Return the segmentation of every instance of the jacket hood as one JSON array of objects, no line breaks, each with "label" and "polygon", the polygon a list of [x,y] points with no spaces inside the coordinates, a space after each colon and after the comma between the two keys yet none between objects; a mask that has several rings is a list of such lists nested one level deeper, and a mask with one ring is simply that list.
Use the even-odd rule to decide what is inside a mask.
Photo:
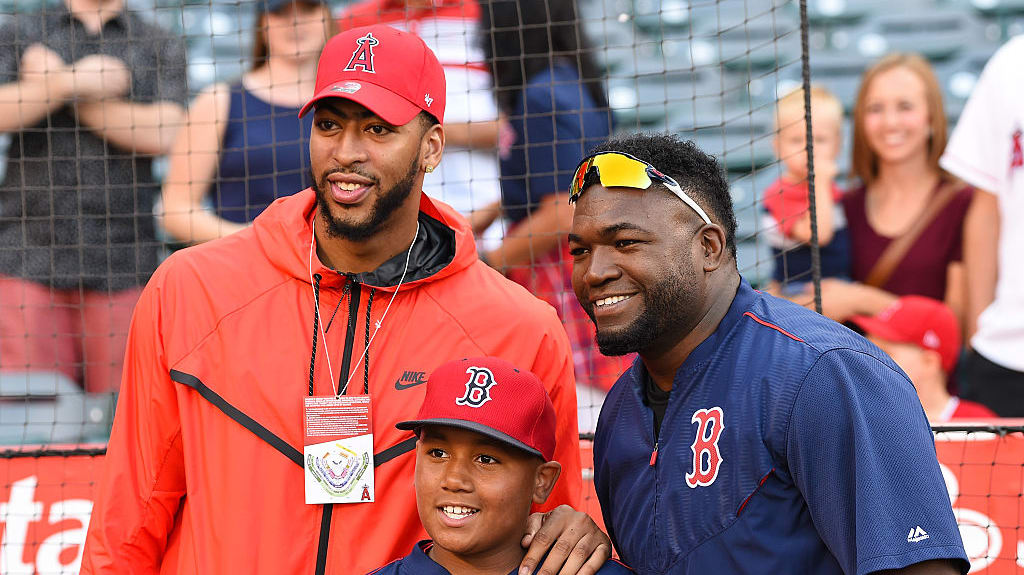
[{"label": "jacket hood", "polygon": [[[253,227],[255,235],[270,262],[284,273],[310,284],[313,274],[321,274],[323,286],[341,282],[343,277],[376,288],[389,290],[398,284],[403,273],[408,252],[404,250],[372,271],[355,274],[329,268],[320,261],[315,251],[310,255],[313,230],[312,224],[317,210],[315,194],[311,187],[294,195],[278,199],[254,220]],[[409,259],[409,268],[402,287],[439,280],[466,268],[478,259],[473,235],[468,222],[451,207],[421,193],[419,212],[420,228]]]}]

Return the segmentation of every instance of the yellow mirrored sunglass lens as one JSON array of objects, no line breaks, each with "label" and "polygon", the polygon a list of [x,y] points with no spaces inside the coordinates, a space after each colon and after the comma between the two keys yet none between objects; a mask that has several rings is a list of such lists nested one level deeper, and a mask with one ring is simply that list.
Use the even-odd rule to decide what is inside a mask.
[{"label": "yellow mirrored sunglass lens", "polygon": [[651,181],[647,173],[645,164],[637,160],[618,154],[604,154],[596,156],[593,160],[593,165],[597,166],[599,171],[601,184],[605,187],[628,187],[640,189],[646,189],[651,185]]}]

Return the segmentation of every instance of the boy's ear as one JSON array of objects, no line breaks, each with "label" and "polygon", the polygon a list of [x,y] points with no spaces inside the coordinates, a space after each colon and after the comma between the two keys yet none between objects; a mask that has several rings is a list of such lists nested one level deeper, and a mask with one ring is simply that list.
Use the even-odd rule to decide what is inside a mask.
[{"label": "boy's ear", "polygon": [[556,461],[544,462],[536,468],[533,495],[533,502],[537,505],[545,503],[554,487],[560,475],[561,469],[560,463]]}]

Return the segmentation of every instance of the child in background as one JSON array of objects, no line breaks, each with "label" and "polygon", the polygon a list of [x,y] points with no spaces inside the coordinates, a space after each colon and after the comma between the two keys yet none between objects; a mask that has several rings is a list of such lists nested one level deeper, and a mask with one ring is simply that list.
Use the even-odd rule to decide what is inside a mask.
[{"label": "child in background", "polygon": [[961,342],[959,325],[953,311],[942,302],[921,296],[904,296],[875,316],[853,316],[849,321],[864,332],[867,338],[888,354],[910,378],[916,389],[929,421],[939,424],[954,419],[983,418],[999,417],[983,405],[958,398],[948,391],[950,378],[960,353]]},{"label": "child in background", "polygon": [[[797,89],[780,98],[777,105],[777,129],[773,144],[776,155],[786,169],[783,175],[764,191],[764,204],[770,220],[767,224],[775,265],[772,284],[768,288],[768,292],[789,296],[803,292],[811,278],[811,223],[808,192],[806,145],[806,128],[803,89]],[[817,223],[822,277],[847,277],[849,265],[849,240],[845,227],[845,219],[838,203],[841,193],[835,182],[837,171],[836,163],[840,149],[843,114],[842,105],[834,95],[822,87],[811,86],[811,103],[814,156]]]},{"label": "child in background", "polygon": [[[419,517],[431,539],[417,543],[410,554],[374,571],[372,575],[405,575],[516,574],[526,551],[521,545],[532,504],[543,504],[554,487],[562,467],[552,459],[555,447],[555,412],[542,382],[533,374],[498,358],[475,358],[449,362],[436,369],[428,379],[425,398],[415,420],[400,422],[396,427],[417,432],[415,485]],[[608,560],[597,573],[614,575],[634,573],[616,560]]]}]

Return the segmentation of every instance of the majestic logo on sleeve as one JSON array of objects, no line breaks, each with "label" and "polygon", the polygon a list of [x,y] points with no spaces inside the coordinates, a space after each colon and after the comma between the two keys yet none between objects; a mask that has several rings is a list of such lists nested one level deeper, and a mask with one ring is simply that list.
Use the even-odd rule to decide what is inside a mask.
[{"label": "majestic logo on sleeve", "polygon": [[710,486],[716,480],[723,459],[719,449],[718,442],[724,427],[724,413],[720,407],[714,407],[707,409],[699,409],[692,414],[691,422],[698,425],[695,438],[691,447],[693,454],[693,469],[685,477],[687,485],[691,488]]},{"label": "majestic logo on sleeve", "polygon": [[464,396],[456,400],[456,404],[460,405],[464,405],[475,408],[479,408],[491,399],[489,392],[492,387],[497,384],[491,371],[487,368],[470,366],[465,373],[470,375],[469,379],[466,383],[466,390]]},{"label": "majestic logo on sleeve", "polygon": [[379,40],[373,37],[372,33],[367,33],[366,35],[356,40],[358,46],[343,71],[355,71],[360,68],[364,71],[370,73],[375,73],[373,60],[374,58],[373,48],[379,44]]}]

